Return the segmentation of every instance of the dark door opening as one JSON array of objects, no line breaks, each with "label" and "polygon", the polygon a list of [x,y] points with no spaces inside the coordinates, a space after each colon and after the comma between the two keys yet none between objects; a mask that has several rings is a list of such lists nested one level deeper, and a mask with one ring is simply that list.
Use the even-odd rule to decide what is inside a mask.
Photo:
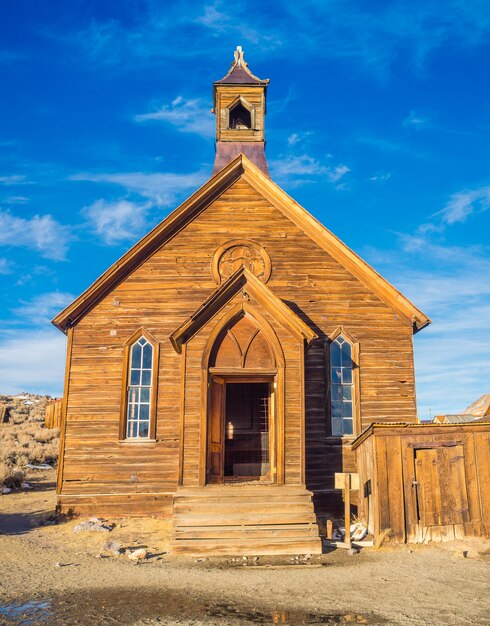
[{"label": "dark door opening", "polygon": [[224,482],[233,482],[263,480],[269,480],[270,474],[269,426],[271,386],[269,382],[226,382],[225,393],[224,438]]}]

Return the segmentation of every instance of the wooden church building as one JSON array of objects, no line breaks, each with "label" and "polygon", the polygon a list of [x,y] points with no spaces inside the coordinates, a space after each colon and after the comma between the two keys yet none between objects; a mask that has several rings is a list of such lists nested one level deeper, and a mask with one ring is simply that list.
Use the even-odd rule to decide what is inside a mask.
[{"label": "wooden church building", "polygon": [[68,338],[60,459],[57,491],[59,509],[87,514],[172,516],[175,522],[173,550],[178,553],[313,553],[321,551],[317,516],[338,509],[341,500],[334,488],[334,472],[356,470],[350,443],[373,422],[417,422],[412,335],[431,322],[422,312],[271,180],[265,155],[265,114],[268,82],[252,74],[239,47],[229,72],[214,84],[214,111],[216,115],[216,157],[212,178],[133,247],[52,321]]}]

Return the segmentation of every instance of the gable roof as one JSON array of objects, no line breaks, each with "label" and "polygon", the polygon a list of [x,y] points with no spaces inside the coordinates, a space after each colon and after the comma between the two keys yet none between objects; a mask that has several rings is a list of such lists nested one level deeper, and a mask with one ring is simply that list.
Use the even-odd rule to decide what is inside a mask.
[{"label": "gable roof", "polygon": [[270,202],[321,248],[328,253],[369,289],[396,312],[400,317],[413,326],[415,333],[430,323],[430,319],[416,307],[392,285],[294,200],[245,156],[241,154],[211,178],[199,189],[129,250],[72,303],[53,319],[52,323],[64,332],[75,324],[118,284],[158,249],[179,232],[230,186],[240,178],[248,183]]},{"label": "gable roof", "polygon": [[170,339],[176,351],[180,353],[182,348],[182,344],[186,342],[199,331],[202,326],[216,315],[228,302],[242,290],[253,297],[278,321],[287,328],[299,339],[304,339],[308,345],[317,338],[316,333],[295,313],[249,270],[242,266],[233,274],[218,288],[170,335]]}]

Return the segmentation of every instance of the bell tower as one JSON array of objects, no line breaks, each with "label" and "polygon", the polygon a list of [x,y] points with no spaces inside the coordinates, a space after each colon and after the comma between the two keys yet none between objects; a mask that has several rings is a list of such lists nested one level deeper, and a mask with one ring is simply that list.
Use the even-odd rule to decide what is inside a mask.
[{"label": "bell tower", "polygon": [[214,106],[213,111],[216,115],[216,153],[213,174],[221,169],[240,153],[244,154],[267,175],[269,174],[265,153],[265,140],[264,125],[266,109],[266,91],[270,79],[261,80],[251,73],[245,60],[243,49],[239,45],[234,52],[234,59],[228,72],[225,77],[218,81],[214,82]]}]

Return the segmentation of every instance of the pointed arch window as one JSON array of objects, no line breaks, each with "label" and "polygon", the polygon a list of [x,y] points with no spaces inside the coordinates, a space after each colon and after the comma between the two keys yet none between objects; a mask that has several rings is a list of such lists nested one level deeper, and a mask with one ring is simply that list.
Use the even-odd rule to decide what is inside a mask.
[{"label": "pointed arch window", "polygon": [[129,342],[126,348],[126,373],[120,437],[127,440],[146,440],[155,438],[156,389],[155,385],[158,344],[150,339],[146,334],[138,333],[138,335]]},{"label": "pointed arch window", "polygon": [[329,343],[329,392],[330,428],[332,436],[347,436],[357,434],[359,427],[358,410],[359,406],[358,391],[358,344],[352,341],[347,337],[345,332],[341,332]]}]

